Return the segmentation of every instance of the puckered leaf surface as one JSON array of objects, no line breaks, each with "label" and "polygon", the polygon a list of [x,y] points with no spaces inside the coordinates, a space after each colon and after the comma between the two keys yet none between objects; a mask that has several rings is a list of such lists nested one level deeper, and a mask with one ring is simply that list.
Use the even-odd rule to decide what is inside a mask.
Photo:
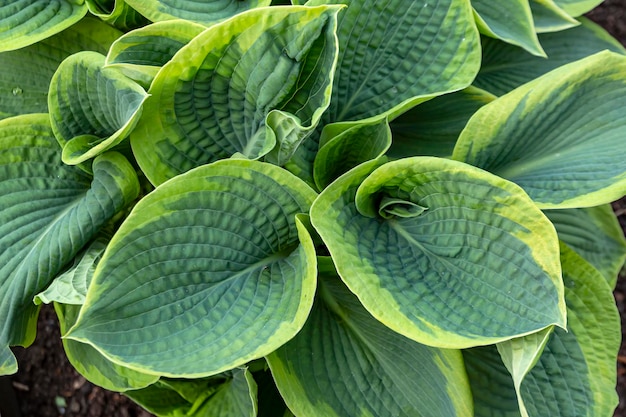
[{"label": "puckered leaf surface", "polygon": [[587,207],[608,203],[622,197],[626,192],[626,149],[623,145],[626,134],[626,118],[621,116],[626,109],[626,57],[606,51],[564,66],[518,88],[483,107],[470,119],[454,149],[453,158],[484,169],[518,184],[524,189],[538,206],[545,209]]},{"label": "puckered leaf surface", "polygon": [[232,159],[205,165],[164,183],[138,203],[113,238],[97,268],[80,316],[66,337],[92,345],[111,360],[142,372],[180,377],[194,377],[214,375],[267,354],[290,339],[303,325],[312,304],[315,288],[316,263],[312,240],[295,214],[307,212],[316,195],[308,186],[283,169],[266,163]]},{"label": "puckered leaf surface", "polygon": [[416,157],[391,162],[374,169],[379,162],[366,163],[345,174],[324,190],[311,209],[311,220],[330,251],[341,277],[373,316],[395,331],[424,344],[450,348],[467,347],[499,341],[530,333],[554,324],[563,325],[565,315],[556,232],[551,224],[520,188],[505,180],[471,166],[442,158]]},{"label": "puckered leaf surface", "polygon": [[[339,279],[329,258],[319,260],[320,279],[316,301],[308,321],[295,338],[267,357],[269,364],[278,387],[291,410],[300,417],[338,417],[383,416],[412,417],[472,416],[471,399],[461,355],[458,350],[444,350],[421,345],[394,332],[373,318]],[[378,385],[372,381],[385,381]]]}]

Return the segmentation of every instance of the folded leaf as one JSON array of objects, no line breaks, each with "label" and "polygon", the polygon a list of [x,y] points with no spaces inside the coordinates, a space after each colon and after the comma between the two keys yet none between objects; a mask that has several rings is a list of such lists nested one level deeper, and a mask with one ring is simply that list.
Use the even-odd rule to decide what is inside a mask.
[{"label": "folded leaf", "polygon": [[100,0],[85,0],[89,9],[90,13],[98,17],[102,20],[113,26],[122,30],[127,31],[145,25],[150,22],[145,17],[129,6],[125,0],[110,0],[106,1]]},{"label": "folded leaf", "polygon": [[300,417],[338,417],[383,416],[412,417],[472,416],[472,403],[460,351],[444,350],[421,345],[394,332],[373,318],[339,279],[329,258],[319,260],[320,279],[316,301],[310,316],[301,332],[292,340],[267,357],[273,376],[289,408]]},{"label": "folded leaf", "polygon": [[[537,33],[556,32],[574,27],[580,24],[579,22],[561,8],[552,0],[530,0],[530,5],[533,17],[535,29]],[[545,46],[539,37],[540,42],[545,50]],[[551,54],[547,51],[546,51],[549,58]]]},{"label": "folded leaf", "polygon": [[187,378],[214,375],[268,354],[291,338],[302,326],[311,307],[315,288],[316,264],[312,239],[295,214],[307,211],[316,195],[309,187],[281,168],[261,162],[231,159],[205,165],[164,183],[138,203],[113,238],[98,266],[78,321],[65,337],[93,345],[109,359],[142,372]]},{"label": "folded leaf", "polygon": [[60,160],[60,149],[53,136],[47,114],[35,114],[0,120],[0,233],[0,247],[5,248],[0,254],[0,316],[6,324],[0,331],[0,347],[11,345],[28,345],[33,341],[38,307],[33,304],[33,297],[47,287],[53,279],[110,218],[137,197],[139,186],[134,169],[124,157],[116,153],[104,154],[93,162],[93,180],[79,169],[63,165]]},{"label": "folded leaf", "polygon": [[[311,208],[311,221],[326,244],[341,277],[373,316],[392,329],[421,343],[445,348],[461,348],[502,341],[539,330],[554,324],[564,326],[565,314],[556,234],[551,224],[520,188],[509,182],[468,165],[445,159],[429,157],[414,157],[391,162],[376,168],[378,161],[363,164],[341,177],[323,191]],[[380,205],[386,196],[418,205],[423,209],[418,216],[396,216],[394,211]],[[384,217],[379,214],[381,209],[387,213]]]},{"label": "folded leaf", "polygon": [[554,0],[557,5],[565,11],[572,16],[577,17],[582,15],[590,11],[600,4],[604,0]]},{"label": "folded leaf", "polygon": [[80,20],[87,12],[87,7],[84,1],[60,0],[15,0],[8,2],[4,2],[0,10],[0,51],[15,50],[35,43],[62,31]]},{"label": "folded leaf", "polygon": [[626,107],[626,57],[606,51],[566,65],[516,89],[483,107],[470,119],[454,149],[453,158],[484,169],[520,185],[540,208],[570,208],[595,206],[616,200],[626,194],[626,147],[622,146],[626,130],[626,118],[621,116]]},{"label": "folded leaf", "polygon": [[131,136],[133,150],[142,169],[153,184],[158,184],[192,168],[240,153],[250,159],[257,159],[269,153],[279,144],[272,161],[280,162],[291,154],[301,139],[313,128],[328,105],[337,53],[335,30],[338,7],[315,7],[292,6],[255,9],[208,29],[188,43],[156,76],[149,91],[152,97],[147,101],[141,121]]},{"label": "folded leaf", "polygon": [[104,68],[105,57],[99,53],[86,51],[72,55],[61,63],[51,81],[48,103],[53,131],[58,141],[63,148],[63,162],[72,165],[82,163],[112,148],[126,138],[137,122],[141,112],[142,105],[147,96],[146,92],[136,83],[114,69]]}]

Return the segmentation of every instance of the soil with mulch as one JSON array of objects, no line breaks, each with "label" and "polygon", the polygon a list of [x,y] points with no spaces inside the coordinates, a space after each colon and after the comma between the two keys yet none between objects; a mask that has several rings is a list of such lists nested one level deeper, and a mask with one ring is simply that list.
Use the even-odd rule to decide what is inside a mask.
[{"label": "soil with mulch", "polygon": [[[9,380],[1,381],[13,387],[16,394],[19,409],[22,417],[111,417],[150,417],[150,414],[122,395],[107,391],[88,382],[72,368],[64,354],[60,338],[59,327],[54,311],[49,307],[43,307],[39,321],[37,338],[34,344],[27,349],[16,348],[15,352],[21,370]],[[607,0],[587,16],[600,24],[626,46],[626,0]],[[615,413],[615,417],[626,417],[626,346],[623,342],[617,364],[618,370],[618,381],[617,390],[621,400]],[[626,329],[626,274],[622,274],[614,294],[622,319],[622,330]],[[622,226],[626,233],[626,198],[613,204]],[[0,398],[0,403],[5,402],[8,398]]]}]

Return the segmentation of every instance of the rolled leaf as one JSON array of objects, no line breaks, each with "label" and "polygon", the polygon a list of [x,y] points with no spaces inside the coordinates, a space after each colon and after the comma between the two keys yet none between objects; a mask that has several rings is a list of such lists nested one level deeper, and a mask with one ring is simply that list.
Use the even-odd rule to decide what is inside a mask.
[{"label": "rolled leaf", "polygon": [[598,25],[587,19],[581,18],[581,25],[575,28],[553,33],[541,34],[539,37],[548,55],[547,59],[533,56],[505,43],[487,38],[483,39],[483,64],[475,81],[474,85],[499,96],[504,94],[525,83],[533,80],[561,66],[584,58],[606,49],[622,54],[626,54],[623,46]]},{"label": "rolled leaf", "polygon": [[84,1],[60,0],[15,0],[8,2],[4,2],[0,10],[0,52],[14,50],[30,45],[49,37],[69,27],[83,18],[88,10]]},{"label": "rolled leaf", "polygon": [[199,2],[196,0],[181,0],[173,1],[159,0],[147,2],[143,0],[124,0],[132,7],[144,16],[154,22],[176,19],[184,19],[199,23],[208,26],[251,9],[270,5],[271,0],[240,0],[236,1],[228,0],[206,0]]},{"label": "rolled leaf", "polygon": [[126,0],[85,0],[89,9],[90,13],[96,16],[105,22],[122,30],[127,31],[148,24],[148,20],[127,4]]},{"label": "rolled leaf", "polygon": [[626,119],[620,116],[626,107],[626,57],[606,51],[564,66],[518,88],[483,107],[471,118],[461,135],[453,153],[453,158],[484,169],[520,185],[539,207],[543,209],[589,207],[611,202],[626,194],[626,147],[622,146],[626,130]]},{"label": "rolled leaf", "polygon": [[534,26],[533,18],[528,0],[471,0],[471,4],[475,11],[477,25],[481,33],[503,41],[523,48],[534,55],[542,57],[546,56],[538,39]]},{"label": "rolled leaf", "polygon": [[252,10],[208,29],[189,43],[158,73],[149,91],[152,96],[147,102],[142,119],[131,137],[133,150],[142,169],[153,184],[158,184],[192,168],[240,153],[250,159],[258,159],[278,147],[272,155],[272,162],[280,162],[291,155],[299,143],[315,126],[329,103],[332,80],[337,55],[336,18],[339,8],[324,6],[315,8],[295,6],[267,8]]},{"label": "rolled leaf", "polygon": [[71,54],[84,50],[88,50],[105,53],[111,44],[122,33],[97,19],[87,17],[58,34],[32,45],[17,50],[0,53],[0,90],[11,93],[0,95],[0,119],[21,114],[34,113],[44,113],[48,111],[47,100],[50,81],[60,63]]},{"label": "rolled leaf", "polygon": [[[330,260],[326,258],[319,261],[320,280],[315,304],[306,325],[295,338],[267,357],[270,368],[280,391],[290,409],[300,417],[333,417],[388,416],[409,417],[472,416],[471,399],[460,351],[433,348],[421,345],[394,332],[373,318],[338,278]],[[371,381],[386,381],[378,385]]]},{"label": "rolled leaf", "polygon": [[291,338],[303,325],[311,306],[315,289],[316,264],[312,239],[295,214],[307,211],[316,195],[309,187],[281,168],[261,162],[231,159],[205,165],[164,183],[138,203],[113,238],[97,268],[78,322],[65,337],[93,345],[112,361],[146,373],[188,378],[214,375],[268,354]]},{"label": "rolled leaf", "polygon": [[38,308],[32,301],[34,296],[43,290],[62,269],[113,215],[137,197],[139,186],[134,169],[124,157],[116,153],[104,154],[93,162],[93,180],[80,170],[61,164],[60,149],[53,136],[47,114],[19,116],[0,121],[0,231],[0,247],[5,248],[0,254],[0,315],[5,323],[0,332],[0,346],[31,344],[34,337],[35,325]]},{"label": "rolled leaf", "polygon": [[139,85],[116,70],[104,68],[105,57],[99,53],[86,51],[72,55],[61,63],[51,81],[48,102],[52,127],[59,144],[63,147],[63,162],[72,165],[82,163],[112,148],[126,138],[137,122],[141,112],[142,104],[148,95]]},{"label": "rolled leaf", "polygon": [[[501,341],[534,332],[554,324],[565,326],[565,313],[556,234],[552,225],[519,187],[507,181],[465,164],[433,157],[414,157],[387,163],[375,169],[378,161],[363,164],[341,177],[323,191],[311,208],[312,223],[326,244],[342,278],[371,314],[388,327],[418,342],[437,347],[462,348]],[[383,204],[391,198],[393,205]]]}]

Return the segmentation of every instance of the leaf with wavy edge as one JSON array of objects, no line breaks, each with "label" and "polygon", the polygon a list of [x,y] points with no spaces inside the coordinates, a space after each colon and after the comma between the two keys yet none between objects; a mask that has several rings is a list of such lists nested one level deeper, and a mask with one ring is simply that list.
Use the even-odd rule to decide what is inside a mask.
[{"label": "leaf with wavy edge", "polygon": [[598,207],[558,210],[547,210],[543,212],[555,226],[560,240],[582,257],[601,273],[611,288],[615,288],[617,277],[626,259],[626,241],[623,231],[617,218],[610,205],[606,204]]},{"label": "leaf with wavy edge", "polygon": [[286,6],[251,10],[208,29],[185,46],[159,71],[149,91],[152,97],[147,101],[141,121],[131,136],[133,150],[142,169],[153,184],[159,184],[194,167],[239,153],[250,159],[257,159],[265,155],[280,163],[315,126],[328,105],[337,53],[336,16],[340,8],[335,6],[310,7]]},{"label": "leaf with wavy edge", "polygon": [[316,264],[313,243],[302,221],[295,214],[307,212],[316,195],[308,186],[281,168],[256,161],[230,159],[199,167],[162,184],[138,203],[114,236],[97,268],[78,321],[65,337],[92,345],[112,361],[145,373],[188,378],[214,375],[265,355],[287,341],[301,328],[311,307],[315,288]]},{"label": "leaf with wavy edge", "polygon": [[[439,349],[421,345],[394,332],[372,317],[340,280],[329,258],[320,258],[318,294],[312,311],[306,324],[296,337],[268,356],[267,360],[277,385],[289,408],[301,417],[335,417],[388,416],[409,417],[472,416],[471,398],[460,351]],[[372,381],[385,381],[379,385]]]},{"label": "leaf with wavy edge", "polygon": [[483,34],[523,48],[527,51],[534,55],[542,57],[547,57],[538,39],[535,31],[533,18],[528,0],[471,0],[471,4],[475,12],[476,22],[479,29]]},{"label": "leaf with wavy edge", "polygon": [[66,164],[75,165],[86,161],[114,147],[126,138],[137,122],[141,113],[142,106],[148,95],[139,85],[116,70],[104,68],[105,57],[97,52],[85,51],[74,54],[64,60],[58,68],[51,81],[48,102],[52,127],[59,144],[63,147],[62,159]]},{"label": "leaf with wavy edge", "polygon": [[200,2],[196,0],[178,0],[174,1],[162,0],[153,1],[137,0],[124,0],[131,6],[140,13],[149,19],[154,22],[176,19],[181,19],[188,20],[209,26],[251,9],[262,7],[270,5],[271,0],[240,0],[236,1],[228,0],[205,0]]},{"label": "leaf with wavy edge", "polygon": [[129,6],[125,0],[111,0],[103,2],[102,0],[85,0],[91,14],[95,15],[103,21],[122,30],[127,31],[139,27],[144,26],[150,22],[147,19],[133,8]]},{"label": "leaf with wavy edge", "polygon": [[[505,340],[533,332],[554,324],[564,325],[565,315],[556,233],[552,225],[518,186],[467,164],[435,157],[414,157],[391,162],[378,167],[380,161],[365,163],[341,177],[323,191],[311,208],[312,223],[328,247],[342,278],[372,315],[392,329],[421,343],[444,348],[463,348]],[[397,199],[392,205],[381,206],[384,197]],[[396,216],[398,210],[411,212],[409,216]],[[413,205],[421,206],[423,210],[412,210]]]},{"label": "leaf with wavy edge", "polygon": [[31,344],[33,339],[38,308],[32,301],[34,296],[43,290],[62,269],[112,216],[137,197],[139,186],[134,169],[124,157],[116,153],[108,153],[97,158],[93,165],[93,179],[77,168],[65,166],[60,162],[60,149],[54,137],[46,113],[13,117],[0,121],[0,226],[0,246],[6,249],[0,253],[0,314],[7,325],[0,330],[0,346]]},{"label": "leaf with wavy edge", "polygon": [[13,0],[0,6],[0,52],[14,50],[30,45],[49,37],[69,27],[83,18],[88,10],[83,0]]},{"label": "leaf with wavy edge", "polygon": [[541,209],[588,207],[611,202],[626,194],[626,147],[622,146],[626,127],[626,118],[621,116],[626,107],[626,57],[605,51],[559,68],[514,90],[483,107],[470,119],[454,149],[453,158],[484,169],[520,185]]},{"label": "leaf with wavy edge", "polygon": [[[535,29],[537,33],[556,32],[571,28],[579,25],[580,23],[557,5],[553,0],[531,0],[529,2],[533,17]],[[545,47],[539,36],[539,40],[545,51]],[[549,58],[551,54],[547,51],[546,51]]]},{"label": "leaf with wavy edge", "polygon": [[115,41],[111,47],[106,57],[105,66],[111,68],[115,68],[147,88],[163,65],[170,61],[181,48],[207,28],[202,25],[184,20],[174,20],[154,23],[132,31],[125,34]]},{"label": "leaf with wavy edge", "polygon": [[502,95],[559,67],[607,49],[620,54],[626,54],[626,50],[602,28],[588,19],[581,18],[581,26],[563,31],[538,35],[548,55],[547,59],[535,57],[503,42],[487,38],[483,40],[483,64],[473,85],[497,95]]}]

